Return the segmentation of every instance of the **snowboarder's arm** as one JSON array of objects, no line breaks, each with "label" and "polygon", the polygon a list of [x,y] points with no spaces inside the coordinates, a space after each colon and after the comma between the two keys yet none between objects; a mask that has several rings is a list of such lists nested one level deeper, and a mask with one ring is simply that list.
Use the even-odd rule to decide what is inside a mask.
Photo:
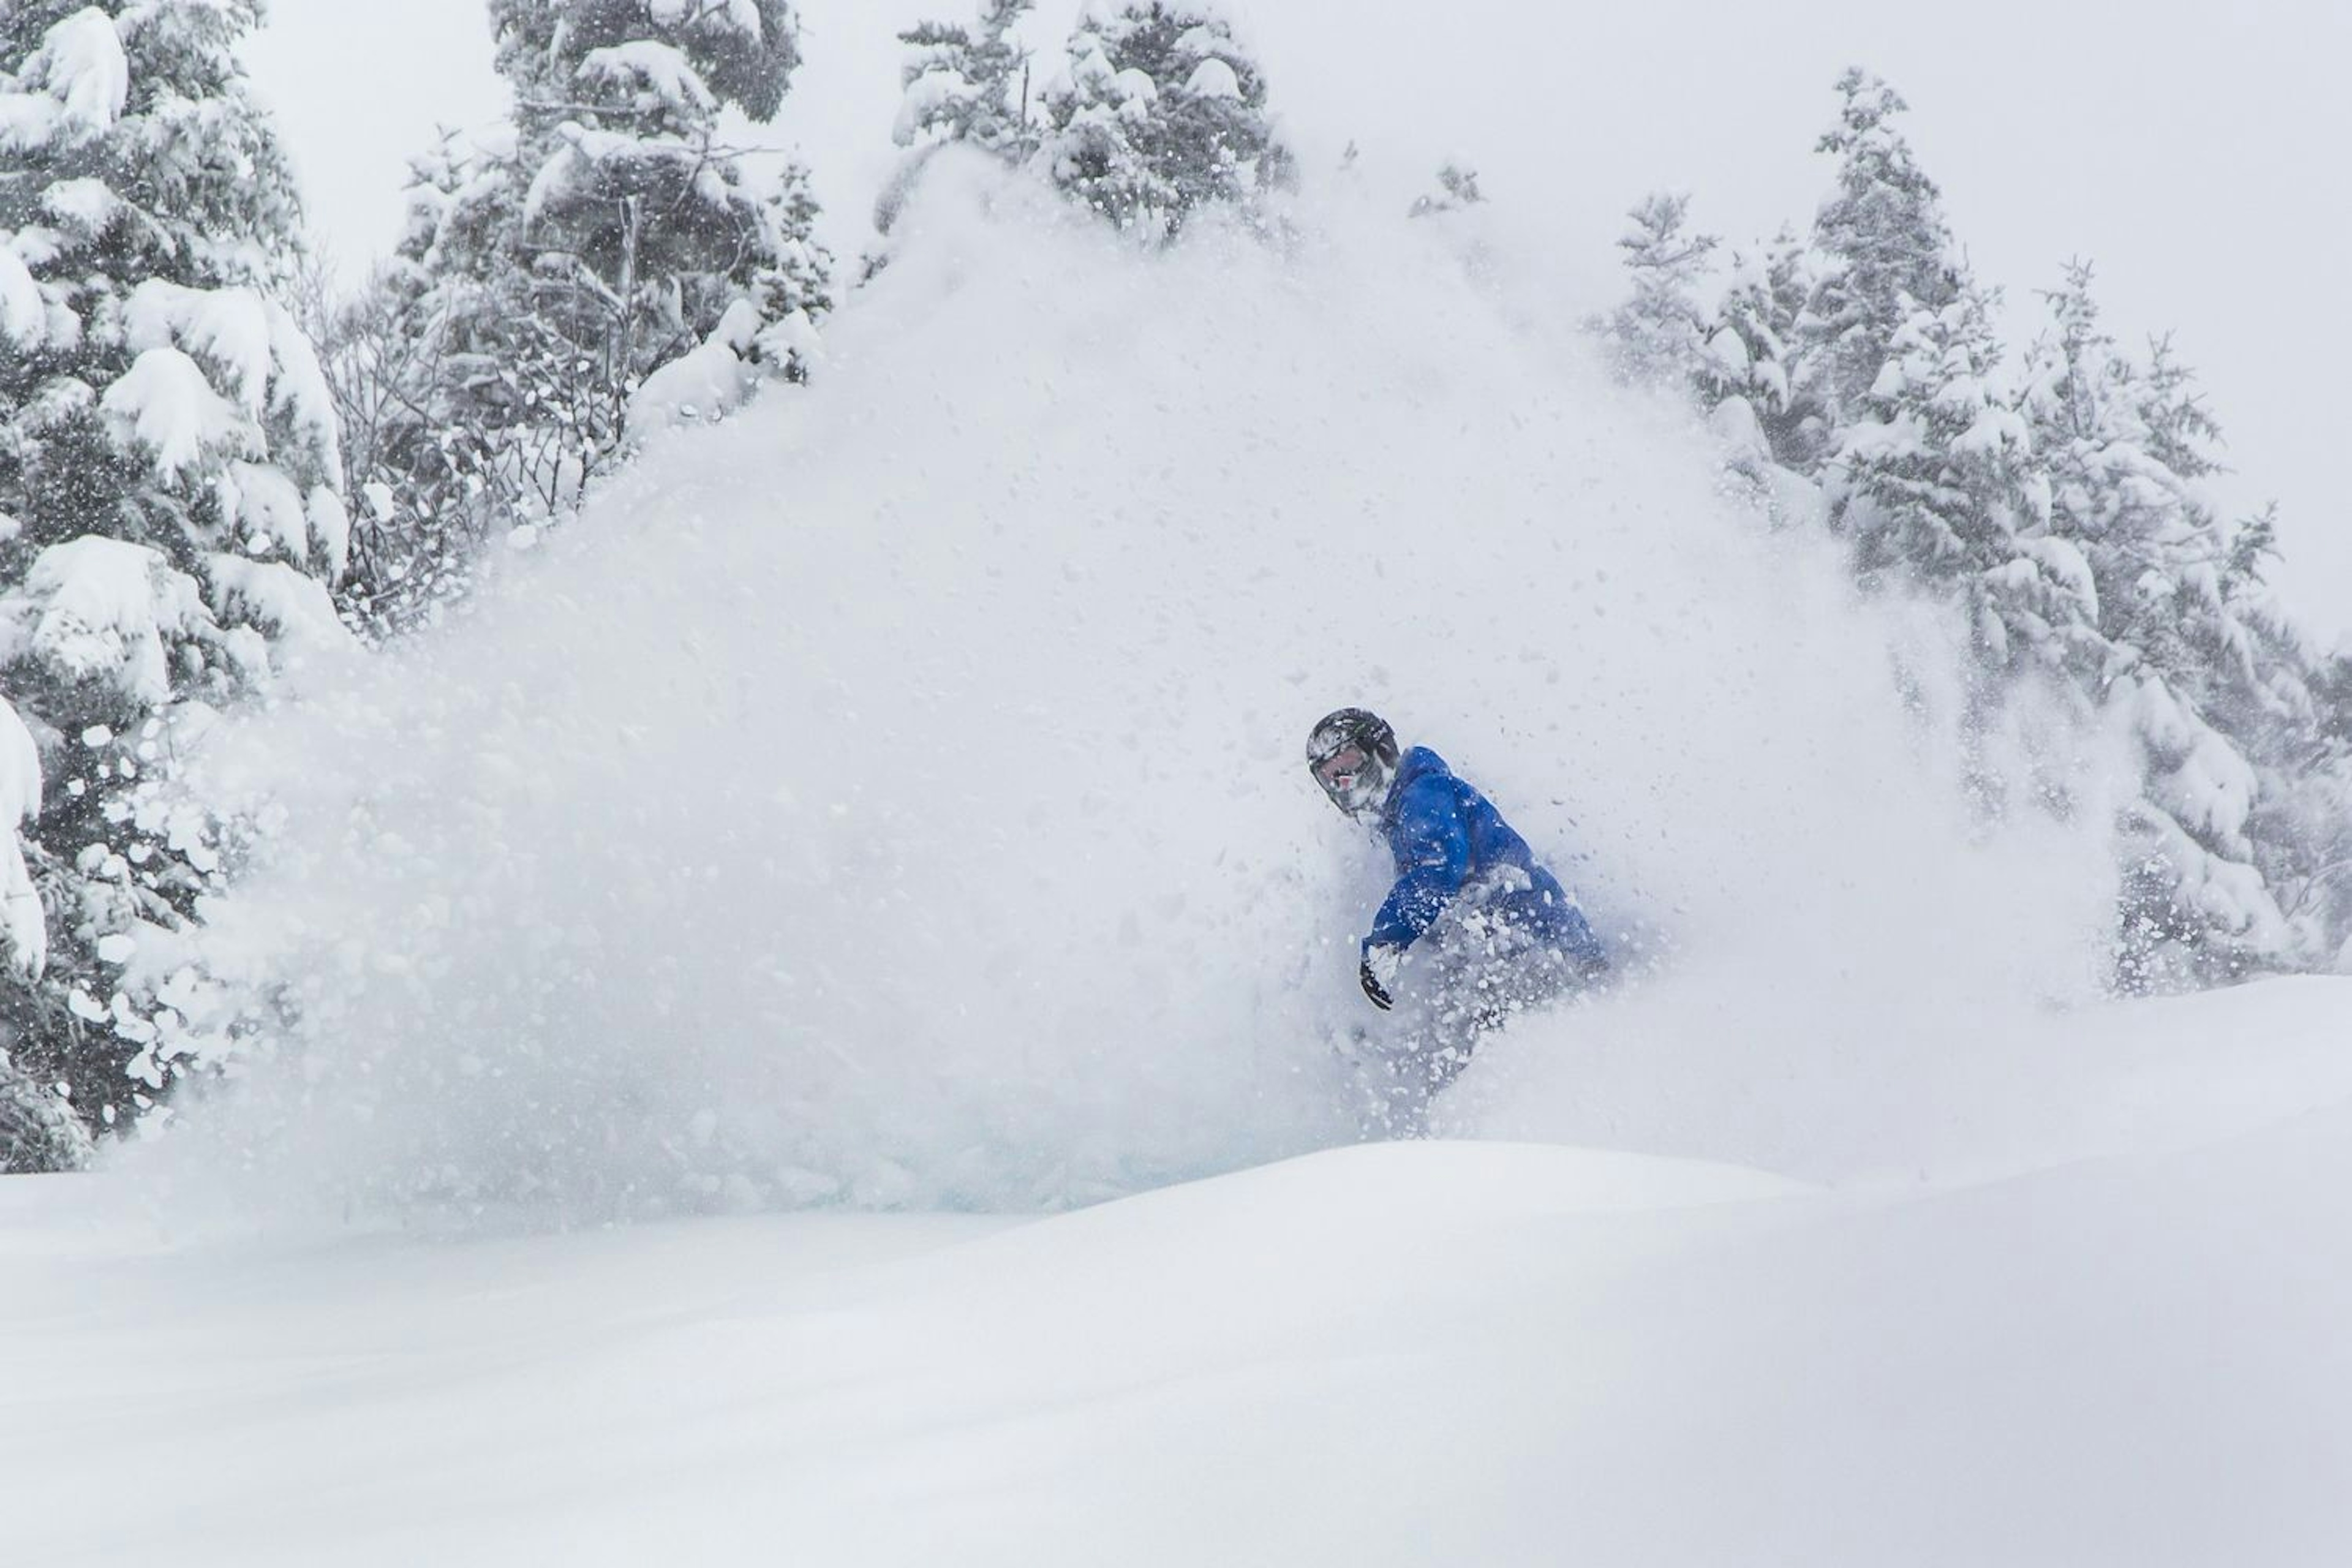
[{"label": "snowboarder's arm", "polygon": [[1363,945],[1368,955],[1374,947],[1405,948],[1423,934],[1462,889],[1472,859],[1468,831],[1450,791],[1440,785],[1414,787],[1400,803],[1391,841],[1399,876]]}]

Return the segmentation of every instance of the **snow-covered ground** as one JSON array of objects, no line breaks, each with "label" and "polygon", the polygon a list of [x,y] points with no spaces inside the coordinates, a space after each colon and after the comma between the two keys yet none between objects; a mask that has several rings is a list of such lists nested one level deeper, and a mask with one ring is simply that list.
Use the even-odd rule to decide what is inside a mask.
[{"label": "snow-covered ground", "polygon": [[1556,1146],[1442,1142],[1347,1148],[1045,1219],[805,1214],[464,1240],[332,1229],[266,1240],[184,1239],[115,1179],[23,1181],[0,1186],[0,1449],[12,1563],[225,1564],[784,1562],[835,1564],[1335,1563],[2316,1564],[2342,1562],[2352,1519],[2352,983],[2272,984],[2088,1019],[2068,1099],[2083,1127],[2001,1179],[1817,1186],[1748,1169]]}]

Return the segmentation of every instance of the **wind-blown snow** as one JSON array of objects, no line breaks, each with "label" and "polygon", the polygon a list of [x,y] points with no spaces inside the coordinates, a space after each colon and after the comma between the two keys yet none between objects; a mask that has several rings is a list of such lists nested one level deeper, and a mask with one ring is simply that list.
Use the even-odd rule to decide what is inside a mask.
[{"label": "wind-blown snow", "polygon": [[[1922,1062],[1964,1077],[1971,1052],[2084,989],[2108,905],[2094,775],[2079,828],[1982,827],[1956,798],[1939,627],[1852,607],[1836,566],[1718,494],[1704,433],[1609,387],[1500,235],[1481,290],[1434,226],[1343,205],[1306,214],[1296,257],[1218,231],[1155,257],[954,152],[939,159],[887,273],[835,320],[830,368],[809,388],[778,388],[721,428],[674,432],[472,619],[214,759],[226,784],[278,796],[276,859],[214,915],[213,963],[290,977],[299,1060],[261,1064],[208,1126],[284,1189],[539,1198],[575,1213],[723,1202],[1020,1206],[1076,1203],[1357,1135],[1335,1041],[1374,1020],[1354,987],[1354,944],[1386,878],[1381,856],[1312,789],[1298,755],[1311,721],[1343,702],[1372,704],[1482,784],[1588,901],[1640,983],[1627,995],[1522,1028],[1459,1086],[1455,1129],[1495,1116],[1487,1079],[1522,1084],[1510,1113],[1595,1138],[1825,1171],[1878,1164],[1931,1110],[1895,1103],[1855,1124],[1839,1068],[1892,1096]],[[1599,1125],[1584,1084],[1652,1063],[1657,1095],[1622,1126]]]}]

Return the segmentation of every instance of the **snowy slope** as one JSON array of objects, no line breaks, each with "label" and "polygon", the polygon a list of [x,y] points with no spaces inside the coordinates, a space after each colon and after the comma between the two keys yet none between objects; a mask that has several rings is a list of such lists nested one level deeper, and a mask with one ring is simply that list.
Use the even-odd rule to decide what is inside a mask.
[{"label": "snowy slope", "polygon": [[100,1201],[121,1193],[87,1182],[17,1182],[0,1191],[0,1364],[12,1560],[49,1563],[465,1563],[784,1561],[832,1564],[1363,1563],[2294,1564],[2340,1562],[2352,1518],[2352,1079],[2341,1024],[2352,986],[2326,981],[2126,1010],[2162,1070],[2107,1083],[2137,1132],[2044,1142],[2041,1167],[1992,1182],[1821,1188],[1735,1168],[1554,1147],[1437,1142],[1347,1149],[1042,1220],[823,1213],[457,1242],[373,1234],[181,1242]]}]

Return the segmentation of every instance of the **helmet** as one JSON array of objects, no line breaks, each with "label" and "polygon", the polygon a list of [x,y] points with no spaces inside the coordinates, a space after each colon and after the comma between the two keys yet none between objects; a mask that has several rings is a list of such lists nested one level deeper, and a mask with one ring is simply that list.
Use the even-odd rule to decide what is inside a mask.
[{"label": "helmet", "polygon": [[1401,752],[1391,725],[1368,710],[1351,708],[1331,712],[1315,725],[1307,742],[1307,760],[1316,782],[1339,808],[1352,816],[1378,809],[1384,802]]}]

